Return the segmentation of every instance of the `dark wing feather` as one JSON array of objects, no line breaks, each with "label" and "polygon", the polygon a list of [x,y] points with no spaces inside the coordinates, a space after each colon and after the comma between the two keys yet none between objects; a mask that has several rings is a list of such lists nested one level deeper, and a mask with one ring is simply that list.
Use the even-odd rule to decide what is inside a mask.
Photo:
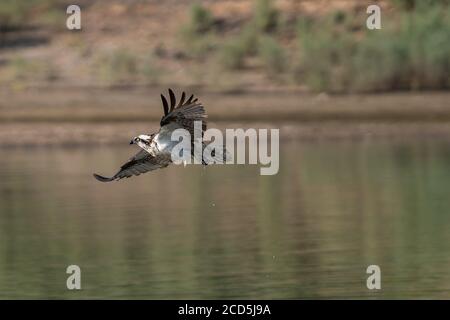
[{"label": "dark wing feather", "polygon": [[192,94],[184,103],[185,97],[184,91],[181,96],[180,102],[176,106],[176,100],[173,91],[169,88],[170,103],[171,107],[169,113],[163,116],[160,122],[161,127],[169,124],[173,122],[177,123],[181,127],[188,130],[193,136],[194,126],[194,121],[202,121],[202,132],[206,130],[206,121],[207,115],[205,110],[202,104],[196,100]]},{"label": "dark wing feather", "polygon": [[174,92],[170,89],[167,91],[169,91],[170,103],[170,111],[171,113],[174,109],[176,104],[176,100]]},{"label": "dark wing feather", "polygon": [[108,182],[121,179],[130,177],[134,175],[139,175],[146,172],[166,167],[171,163],[171,159],[166,156],[154,157],[144,150],[141,150],[133,157],[128,160],[112,178],[104,177],[94,173],[94,177],[98,180],[102,182]]},{"label": "dark wing feather", "polygon": [[185,93],[183,90],[182,95],[180,99],[179,103],[177,107],[179,107],[184,104],[185,97]]},{"label": "dark wing feather", "polygon": [[161,94],[161,98],[163,105],[164,115],[167,115],[169,113],[169,109],[167,101],[165,97],[163,97],[165,96]]}]

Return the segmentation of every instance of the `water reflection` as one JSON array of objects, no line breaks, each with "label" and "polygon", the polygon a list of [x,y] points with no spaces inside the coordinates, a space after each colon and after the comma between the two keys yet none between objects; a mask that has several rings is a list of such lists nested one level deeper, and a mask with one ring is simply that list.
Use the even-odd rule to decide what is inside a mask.
[{"label": "water reflection", "polygon": [[[131,148],[19,149],[3,150],[0,165],[0,298],[284,298],[423,297],[450,298],[450,157],[448,145],[438,142],[387,143],[389,142],[359,142],[283,143],[281,150],[280,173],[275,176],[260,176],[258,166],[173,167],[116,183],[102,184],[91,177],[93,171],[112,173],[121,162],[129,157]],[[382,269],[382,292],[371,292],[366,289],[366,266],[377,263]],[[82,267],[82,291],[67,291],[65,269],[70,263]]]}]

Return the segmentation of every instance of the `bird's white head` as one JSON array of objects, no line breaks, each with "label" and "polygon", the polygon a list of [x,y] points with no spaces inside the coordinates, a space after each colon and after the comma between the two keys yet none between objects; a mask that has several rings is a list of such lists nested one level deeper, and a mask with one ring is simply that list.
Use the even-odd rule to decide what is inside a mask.
[{"label": "bird's white head", "polygon": [[130,144],[135,144],[142,148],[146,150],[151,147],[150,146],[152,141],[152,136],[142,134],[138,136],[133,138],[130,142]]}]

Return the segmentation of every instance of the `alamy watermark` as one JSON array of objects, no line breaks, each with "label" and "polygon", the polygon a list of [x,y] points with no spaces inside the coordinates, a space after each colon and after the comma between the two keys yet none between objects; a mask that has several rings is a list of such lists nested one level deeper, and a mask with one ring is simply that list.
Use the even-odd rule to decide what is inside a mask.
[{"label": "alamy watermark", "polygon": [[377,265],[369,265],[366,270],[366,273],[371,275],[367,278],[366,285],[369,290],[380,290],[381,288],[381,270],[379,266]]},{"label": "alamy watermark", "polygon": [[81,30],[81,10],[79,6],[77,5],[69,5],[66,10],[66,13],[71,15],[67,18],[66,23],[66,25],[67,29],[72,30]]},{"label": "alamy watermark", "polygon": [[66,270],[66,273],[71,275],[67,278],[66,283],[66,285],[67,289],[72,290],[81,290],[81,270],[79,266],[77,265],[69,265]]},{"label": "alamy watermark", "polygon": [[366,26],[369,30],[380,29],[381,29],[381,8],[377,5],[369,5],[367,8],[366,13],[371,15],[368,16],[368,17],[366,21]]},{"label": "alamy watermark", "polygon": [[194,121],[194,135],[193,140],[189,131],[181,128],[177,129],[172,132],[171,139],[174,144],[171,149],[171,160],[175,164],[259,164],[263,166],[260,170],[260,175],[274,175],[278,173],[279,169],[279,129],[258,129],[250,128],[245,130],[240,128],[236,129],[225,129],[225,140],[222,131],[213,128],[205,130],[202,135],[202,121]]},{"label": "alamy watermark", "polygon": [[[66,20],[66,26],[68,30],[81,30],[81,7],[75,4],[67,6],[66,13],[70,15]],[[366,27],[370,30],[381,29],[381,8],[377,5],[374,4],[367,7],[366,12],[369,15],[366,21]]]}]

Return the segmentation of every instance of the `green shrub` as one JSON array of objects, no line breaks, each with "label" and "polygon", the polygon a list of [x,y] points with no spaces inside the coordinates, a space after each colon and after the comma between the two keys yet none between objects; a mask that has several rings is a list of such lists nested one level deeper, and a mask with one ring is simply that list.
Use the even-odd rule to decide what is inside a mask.
[{"label": "green shrub", "polygon": [[390,23],[385,21],[382,30],[370,30],[364,29],[358,37],[346,27],[352,25],[351,21],[339,27],[334,19],[310,20],[304,20],[299,25],[298,31],[300,50],[296,63],[295,74],[298,81],[305,82],[313,89],[332,91],[368,91],[400,89],[409,89],[448,88],[450,85],[448,76],[450,63],[450,28],[449,9],[444,10],[439,6],[432,6],[426,9],[400,13],[396,16],[391,18]]},{"label": "green shrub", "polygon": [[268,36],[265,36],[260,38],[258,50],[258,55],[262,61],[264,67],[268,74],[273,76],[281,74],[285,70],[286,64],[286,60],[287,56],[282,46],[273,38]]},{"label": "green shrub", "polygon": [[202,4],[196,3],[191,6],[190,13],[190,27],[194,32],[198,33],[202,33],[208,31],[212,28],[214,21],[212,13],[206,8]]},{"label": "green shrub", "polygon": [[181,49],[187,56],[195,58],[202,58],[214,48],[215,42],[215,38],[213,30],[214,20],[212,13],[200,4],[197,3],[192,6],[190,12],[190,18],[188,23],[180,27],[178,34],[179,41],[182,45]]},{"label": "green shrub", "polygon": [[[278,19],[278,12],[273,8],[271,0],[255,0],[255,14],[250,22],[244,25],[240,33],[227,40],[225,43],[220,43],[213,31],[214,19],[210,11],[199,4],[194,4],[191,8],[191,12],[189,24],[185,25],[180,29],[181,41],[184,44],[183,49],[189,56],[196,58],[204,58],[206,54],[219,47],[219,63],[224,67],[228,69],[238,69],[244,67],[245,57],[256,55],[260,46],[259,41],[260,37],[265,34],[272,31],[277,27]],[[271,50],[270,44],[263,43],[263,47],[264,53],[263,57],[264,61],[268,65],[273,63],[268,61],[280,52],[279,51]],[[280,64],[274,64],[274,68],[280,69]],[[272,66],[269,70],[273,70]]]},{"label": "green shrub", "polygon": [[0,27],[4,28],[9,27],[18,26],[24,23],[26,19],[26,17],[30,10],[29,2],[22,0],[2,0],[0,3]]},{"label": "green shrub", "polygon": [[[338,90],[344,87],[348,84],[348,77],[343,71],[351,72],[348,68],[348,59],[354,49],[353,36],[347,31],[340,32],[336,31],[338,22],[335,19],[333,14],[332,16],[319,19],[314,19],[304,18],[299,21],[298,28],[298,33],[300,48],[298,59],[296,62],[295,74],[296,78],[299,82],[308,84],[312,89],[319,90],[331,89]],[[341,79],[337,80],[338,76]]]},{"label": "green shrub", "polygon": [[125,49],[117,49],[110,53],[100,55],[97,59],[95,63],[95,68],[97,75],[101,81],[108,85],[116,85],[123,84],[127,82],[135,81],[137,72],[137,59],[135,56]]},{"label": "green shrub", "polygon": [[67,16],[65,15],[65,11],[60,8],[51,7],[49,8],[43,8],[40,13],[36,17],[36,23],[43,26],[50,28],[54,30],[66,30],[66,23],[65,23]]},{"label": "green shrub", "polygon": [[181,29],[179,36],[179,41],[182,45],[180,49],[186,56],[193,58],[203,59],[215,48],[216,44],[216,38],[213,32],[208,32],[202,35],[196,33],[192,33],[189,29]]},{"label": "green shrub", "polygon": [[33,12],[35,11],[39,11],[38,18],[42,17],[42,19],[37,19],[38,24],[42,22],[46,25],[48,22],[52,23],[58,19],[64,17],[64,13],[60,14],[61,10],[57,10],[57,0],[0,0],[0,29],[5,28],[14,28],[21,27],[29,23]]},{"label": "green shrub", "polygon": [[221,48],[220,57],[220,61],[221,65],[228,69],[237,69],[242,68],[244,64],[244,60],[246,56],[246,49],[240,41],[236,41],[232,39],[225,43]]},{"label": "green shrub", "polygon": [[273,31],[277,28],[278,20],[278,12],[273,6],[272,0],[256,0],[255,7],[254,23],[257,29],[262,32],[269,32]]},{"label": "green shrub", "polygon": [[243,27],[242,31],[237,35],[228,40],[226,43],[221,46],[221,50],[220,54],[221,58],[220,60],[222,64],[225,68],[232,69],[237,69],[243,67],[245,58],[249,56],[253,56],[257,54],[259,49],[260,43],[261,34],[252,22]]},{"label": "green shrub", "polygon": [[355,69],[364,71],[355,78],[355,88],[364,90],[411,89],[448,88],[450,85],[449,81],[450,61],[450,23],[448,17],[450,11],[446,12],[435,6],[422,11],[415,11],[401,16],[397,26],[393,25],[380,32],[370,32],[358,46],[358,50],[355,56]]},{"label": "green shrub", "polygon": [[243,51],[248,55],[254,55],[257,53],[260,35],[260,34],[253,24],[249,24],[245,26],[244,27],[241,33],[236,37],[235,41],[239,42],[239,44],[242,48]]},{"label": "green shrub", "polygon": [[419,9],[437,5],[447,5],[449,4],[449,0],[392,0],[392,2],[400,8],[403,9],[412,9],[419,8]]},{"label": "green shrub", "polygon": [[40,81],[44,80],[48,81],[52,81],[57,79],[59,75],[58,69],[56,67],[50,60],[34,60],[23,58],[25,57],[17,56],[12,58],[9,67],[12,72],[12,80],[19,81]]},{"label": "green shrub", "polygon": [[155,58],[152,54],[148,54],[150,55],[145,56],[142,62],[142,64],[140,68],[139,68],[142,75],[145,83],[150,85],[155,84],[159,82],[161,78],[161,75],[164,74],[160,68],[157,65]]}]

